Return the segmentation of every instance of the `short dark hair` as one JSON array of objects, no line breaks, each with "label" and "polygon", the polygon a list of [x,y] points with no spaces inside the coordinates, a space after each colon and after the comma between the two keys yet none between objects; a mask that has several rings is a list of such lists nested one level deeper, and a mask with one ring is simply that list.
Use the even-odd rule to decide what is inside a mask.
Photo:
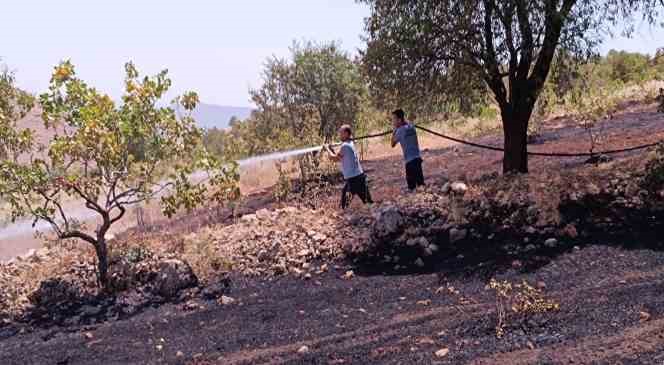
[{"label": "short dark hair", "polygon": [[349,124],[345,124],[338,128],[342,131],[348,132],[350,136],[351,135],[352,137],[352,128]]},{"label": "short dark hair", "polygon": [[403,110],[402,109],[398,109],[392,112],[393,115],[402,120],[406,119],[405,118],[405,114]]}]

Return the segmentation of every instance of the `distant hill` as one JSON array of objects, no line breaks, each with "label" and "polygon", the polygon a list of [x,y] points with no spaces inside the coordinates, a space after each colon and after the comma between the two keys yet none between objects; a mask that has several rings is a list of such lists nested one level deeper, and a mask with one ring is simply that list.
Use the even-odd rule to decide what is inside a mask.
[{"label": "distant hill", "polygon": [[199,127],[207,129],[214,128],[214,127],[222,129],[227,128],[232,117],[234,116],[240,119],[245,119],[249,117],[253,109],[246,107],[239,107],[215,105],[213,104],[200,103],[192,115],[198,123]]}]

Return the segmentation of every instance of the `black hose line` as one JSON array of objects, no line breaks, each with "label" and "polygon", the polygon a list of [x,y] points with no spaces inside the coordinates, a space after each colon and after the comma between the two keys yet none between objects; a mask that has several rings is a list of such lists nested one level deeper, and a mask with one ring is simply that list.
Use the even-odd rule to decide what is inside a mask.
[{"label": "black hose line", "polygon": [[[626,148],[602,151],[598,152],[563,153],[551,152],[527,152],[529,156],[548,157],[590,157],[623,153],[633,151],[645,149],[653,147],[659,144],[661,142],[655,142]],[[462,144],[478,148],[501,152],[505,152],[504,148],[476,143],[449,136],[421,126],[417,125],[415,127],[426,132],[439,137]],[[391,131],[385,131],[385,132],[361,136],[353,138],[354,141],[380,137],[394,133]]]}]

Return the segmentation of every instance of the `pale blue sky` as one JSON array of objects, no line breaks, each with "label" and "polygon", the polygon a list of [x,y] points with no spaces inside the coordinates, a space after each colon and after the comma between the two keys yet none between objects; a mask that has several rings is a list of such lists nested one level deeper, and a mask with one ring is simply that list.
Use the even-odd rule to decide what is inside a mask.
[{"label": "pale blue sky", "polygon": [[[362,45],[360,38],[367,9],[353,0],[124,0],[9,0],[3,3],[2,12],[0,54],[3,62],[16,71],[19,86],[33,92],[45,90],[53,66],[63,59],[69,58],[76,64],[80,77],[116,98],[122,93],[123,63],[132,59],[142,71],[153,73],[167,67],[174,81],[174,92],[196,90],[205,102],[227,105],[249,106],[248,88],[260,86],[260,72],[265,59],[271,55],[286,56],[293,40],[341,41],[344,48],[353,53]],[[652,33],[647,26],[641,26],[633,40],[611,40],[604,48],[614,48],[653,53],[658,46],[663,46],[664,34],[660,29]]]}]

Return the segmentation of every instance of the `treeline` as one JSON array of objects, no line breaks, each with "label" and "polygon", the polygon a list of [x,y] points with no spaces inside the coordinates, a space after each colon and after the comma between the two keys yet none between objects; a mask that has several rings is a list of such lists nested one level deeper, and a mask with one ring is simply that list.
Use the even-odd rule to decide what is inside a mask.
[{"label": "treeline", "polygon": [[[398,85],[379,84],[370,77],[371,69],[359,59],[353,59],[334,42],[318,44],[314,43],[294,44],[289,58],[269,58],[263,71],[263,86],[250,92],[251,98],[257,108],[247,120],[232,120],[227,129],[214,128],[206,131],[204,141],[210,151],[228,158],[239,159],[250,156],[279,150],[320,144],[334,139],[336,129],[343,123],[351,124],[358,134],[389,128],[389,110],[401,107],[419,116],[418,121],[464,118],[497,118],[499,112],[490,92],[479,77],[470,70],[459,68],[455,72],[458,79],[457,92],[448,94],[432,92],[423,84],[421,95],[401,94]],[[551,72],[535,109],[535,119],[542,119],[558,107],[582,108],[587,96],[619,89],[628,85],[640,85],[648,81],[664,79],[664,50],[653,56],[621,51],[611,51],[606,55],[583,60],[559,53],[552,66]],[[536,122],[531,128],[537,128]]]}]

